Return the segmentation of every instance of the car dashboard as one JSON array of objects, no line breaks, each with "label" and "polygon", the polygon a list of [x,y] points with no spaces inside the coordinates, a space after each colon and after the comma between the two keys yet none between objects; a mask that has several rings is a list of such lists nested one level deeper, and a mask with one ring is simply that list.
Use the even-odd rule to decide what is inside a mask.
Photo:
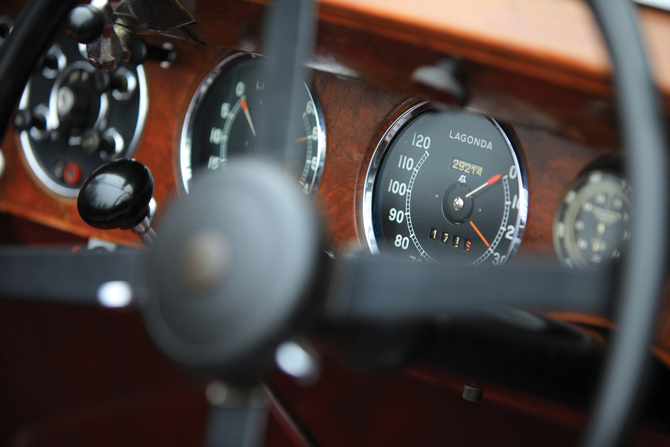
[{"label": "car dashboard", "polygon": [[[544,257],[558,263],[560,255],[555,234],[560,207],[576,181],[601,160],[612,160],[618,171],[619,144],[607,52],[586,4],[580,0],[447,2],[443,1],[401,2],[326,0],[319,2],[319,24],[314,54],[309,58],[309,85],[320,106],[325,136],[325,158],[319,177],[309,192],[325,224],[326,250],[335,257],[349,250],[372,251],[365,214],[371,210],[365,196],[369,173],[379,145],[396,122],[427,99],[443,113],[453,113],[461,106],[468,113],[495,118],[511,141],[523,172],[527,198],[525,219],[518,218],[515,236],[519,244],[507,252],[510,262]],[[262,55],[262,20],[267,2],[252,0],[194,0],[182,2],[196,22],[164,33],[141,36],[151,48],[163,48],[167,42],[177,58],[167,66],[151,59],[143,63],[148,104],[144,126],[133,157],[151,170],[158,212],[155,226],[160,237],[161,213],[184,194],[183,139],[192,111],[191,104],[208,75],[224,60],[240,53]],[[141,248],[142,244],[130,231],[93,229],[80,219],[75,198],[64,196],[47,187],[35,172],[22,149],[21,130],[8,131],[2,149],[5,165],[0,181],[0,212],[33,222],[79,237]],[[639,7],[640,18],[667,115],[670,93],[670,54],[667,50],[670,13],[650,7]],[[581,413],[554,407],[534,398],[513,398],[506,389],[494,389],[490,394],[501,425],[504,420],[495,405],[513,408],[508,424],[523,424],[516,414],[536,411],[563,426],[578,427],[585,422]],[[455,66],[467,94],[455,101],[453,95],[417,77],[417,69]],[[602,337],[613,325],[605,315],[588,314],[575,309],[558,309],[548,315]],[[670,368],[670,323],[667,294],[653,351],[660,364]],[[276,379],[276,387],[293,390],[285,393],[303,419],[319,424],[304,390],[295,391],[286,379]],[[462,386],[460,379],[408,367],[404,373],[423,384],[456,389]],[[373,388],[370,377],[359,378],[330,364],[342,380],[330,379],[336,388],[350,386],[347,396]],[[398,413],[410,427],[420,426],[420,401],[409,396],[413,391],[404,388],[402,401],[419,414],[416,418]],[[0,7],[0,13],[16,19],[24,3],[10,0]],[[365,437],[344,436],[329,428],[334,445],[364,441]],[[318,395],[335,406],[346,400],[333,395],[324,384]],[[407,438],[383,441],[383,435],[372,444],[411,445]],[[375,403],[357,413],[381,411],[383,396],[376,395]],[[484,172],[474,179],[484,183],[493,170],[481,162]],[[571,441],[573,434],[558,431],[557,444]],[[493,239],[474,228],[488,248]],[[446,233],[435,228],[435,237],[427,236],[424,245]],[[449,245],[462,249],[452,234]],[[541,432],[543,421],[531,431]],[[393,207],[393,219],[401,219]],[[379,241],[394,242],[379,235]],[[429,402],[426,409],[440,404]],[[351,417],[341,423],[351,425]]]}]

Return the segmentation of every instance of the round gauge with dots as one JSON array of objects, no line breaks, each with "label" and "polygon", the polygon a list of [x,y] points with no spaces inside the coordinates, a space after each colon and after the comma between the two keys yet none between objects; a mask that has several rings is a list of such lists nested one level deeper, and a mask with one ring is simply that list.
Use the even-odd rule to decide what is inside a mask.
[{"label": "round gauge with dots", "polygon": [[599,269],[618,259],[631,236],[629,225],[631,204],[630,199],[630,188],[626,181],[616,172],[598,169],[584,173],[570,186],[562,198],[554,221],[554,244],[561,263],[568,269]]},{"label": "round gauge with dots", "polygon": [[416,261],[439,262],[445,261],[475,265],[503,265],[519,246],[526,220],[528,199],[522,162],[504,129],[492,119],[467,113],[438,111],[423,103],[412,107],[393,123],[377,146],[367,173],[363,202],[364,229],[372,253],[383,251]]},{"label": "round gauge with dots", "polygon": [[148,110],[148,88],[143,66],[128,60],[113,72],[102,72],[93,68],[86,59],[86,53],[61,30],[33,72],[23,92],[13,124],[26,160],[36,178],[52,192],[67,197],[76,197],[82,184],[91,173],[107,162],[121,158],[129,158],[133,156],[142,136]]}]

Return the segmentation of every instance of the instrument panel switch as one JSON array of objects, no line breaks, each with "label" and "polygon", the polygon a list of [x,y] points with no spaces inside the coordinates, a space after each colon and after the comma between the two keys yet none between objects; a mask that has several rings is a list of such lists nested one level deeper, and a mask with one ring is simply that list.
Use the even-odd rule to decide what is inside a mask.
[{"label": "instrument panel switch", "polygon": [[463,392],[462,397],[468,401],[477,403],[481,401],[483,396],[483,389],[479,387],[473,385],[469,385],[465,384]]}]

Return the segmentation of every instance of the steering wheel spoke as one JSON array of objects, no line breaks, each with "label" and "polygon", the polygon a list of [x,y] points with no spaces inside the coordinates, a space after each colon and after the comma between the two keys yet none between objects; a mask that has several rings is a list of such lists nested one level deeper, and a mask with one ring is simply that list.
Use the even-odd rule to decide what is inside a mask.
[{"label": "steering wheel spoke", "polygon": [[209,384],[206,392],[210,407],[210,413],[205,438],[205,447],[261,447],[264,442],[264,436],[267,419],[267,410],[263,400],[260,386],[249,388],[235,388],[227,386],[219,381],[214,381]]},{"label": "steering wheel spoke", "polygon": [[145,256],[143,251],[132,249],[119,249],[113,252],[102,253],[92,250],[78,249],[78,247],[58,248],[8,247],[0,249],[0,295],[1,299],[31,302],[41,302],[80,305],[112,307],[124,307],[132,303],[142,289],[138,287],[139,275]]},{"label": "steering wheel spoke", "polygon": [[361,322],[387,324],[433,321],[440,316],[456,319],[472,317],[485,310],[508,307],[548,311],[573,310],[609,316],[616,288],[610,271],[586,272],[565,270],[556,264],[543,263],[517,262],[497,268],[473,268],[468,266],[420,263],[412,263],[389,256],[358,255],[337,259],[325,309],[328,319],[343,322]]},{"label": "steering wheel spoke", "polygon": [[305,71],[305,63],[312,50],[316,25],[315,14],[315,3],[311,0],[288,0],[274,3],[269,9],[269,15],[263,36],[264,51],[268,58],[262,77],[265,81],[266,99],[270,105],[261,109],[258,127],[264,129],[259,134],[255,149],[259,155],[287,162],[292,161],[289,149],[294,146],[290,123],[301,122],[304,105],[298,104],[299,92],[304,89],[303,78]]}]

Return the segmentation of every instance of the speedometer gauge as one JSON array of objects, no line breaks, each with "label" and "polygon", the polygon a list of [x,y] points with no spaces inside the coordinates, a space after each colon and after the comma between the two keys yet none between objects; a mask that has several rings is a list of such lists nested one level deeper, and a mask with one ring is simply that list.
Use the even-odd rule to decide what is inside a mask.
[{"label": "speedometer gauge", "polygon": [[459,112],[438,112],[424,103],[413,107],[395,121],[377,146],[367,173],[363,202],[365,233],[372,252],[387,251],[418,261],[431,262],[449,261],[475,265],[486,263],[500,265],[506,262],[520,243],[527,216],[528,195],[525,182],[525,170],[517,153],[505,132],[493,119]]},{"label": "speedometer gauge", "polygon": [[[235,53],[219,63],[202,81],[189,105],[182,130],[179,158],[181,181],[184,190],[188,193],[191,181],[198,169],[218,169],[226,165],[229,159],[253,150],[258,132],[262,132],[256,121],[264,105],[266,84],[263,78],[263,58],[243,53]],[[316,192],[324,163],[326,146],[323,118],[317,99],[306,86],[301,92],[300,104],[303,108],[301,120],[292,124],[293,147],[287,148],[288,171],[294,173],[304,193],[308,194]]]}]

